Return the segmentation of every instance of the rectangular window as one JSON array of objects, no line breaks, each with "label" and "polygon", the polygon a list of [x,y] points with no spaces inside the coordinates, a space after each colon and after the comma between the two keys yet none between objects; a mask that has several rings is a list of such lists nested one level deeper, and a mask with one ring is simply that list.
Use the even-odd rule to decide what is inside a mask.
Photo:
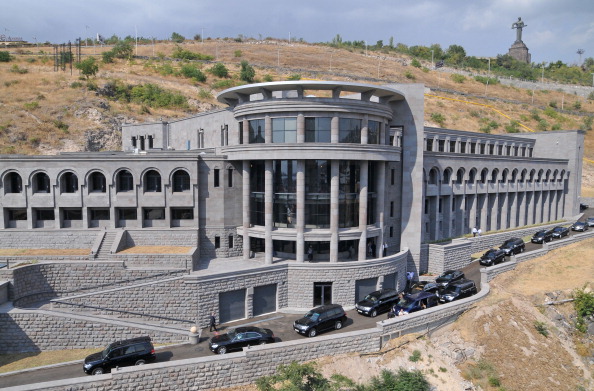
[{"label": "rectangular window", "polygon": [[229,235],[228,240],[228,246],[230,249],[233,248],[234,244],[233,239],[233,235]]},{"label": "rectangular window", "polygon": [[137,144],[137,140],[136,137],[132,137],[131,140],[132,147],[136,148]]},{"label": "rectangular window", "polygon": [[466,153],[466,142],[461,142],[460,147],[460,153]]},{"label": "rectangular window", "polygon": [[215,236],[215,238],[213,239],[215,239],[214,243],[215,245],[215,249],[219,249],[220,247],[220,238],[219,236]]},{"label": "rectangular window", "polygon": [[55,220],[55,216],[54,211],[53,209],[37,209],[36,212],[36,219],[39,220]]},{"label": "rectangular window", "polygon": [[192,208],[171,208],[171,218],[174,220],[192,220],[194,217],[194,212]]},{"label": "rectangular window", "polygon": [[375,121],[369,120],[368,123],[368,144],[379,144],[380,138],[380,128],[381,124],[379,121]]},{"label": "rectangular window", "polygon": [[243,121],[240,121],[239,124],[239,143],[240,145],[243,144]]},{"label": "rectangular window", "polygon": [[331,118],[324,117],[320,118],[315,118],[305,118],[305,142],[327,143],[331,142]]},{"label": "rectangular window", "polygon": [[393,217],[394,206],[394,202],[392,200],[390,203],[390,217]]},{"label": "rectangular window", "polygon": [[143,216],[144,220],[164,220],[165,218],[165,212],[164,208],[144,208],[143,211]]},{"label": "rectangular window", "polygon": [[391,135],[389,138],[389,145],[393,146],[394,144],[394,136]]},{"label": "rectangular window", "polygon": [[136,220],[137,218],[137,209],[135,208],[119,208],[118,211],[119,220]]},{"label": "rectangular window", "polygon": [[296,118],[272,118],[272,143],[296,143]]},{"label": "rectangular window", "polygon": [[63,212],[63,219],[66,220],[82,220],[82,209],[64,209]]},{"label": "rectangular window", "polygon": [[449,152],[453,153],[455,152],[456,142],[454,141],[450,141],[450,148]]},{"label": "rectangular window", "polygon": [[339,143],[350,143],[361,144],[361,119],[345,118],[340,118],[339,125]]},{"label": "rectangular window", "polygon": [[140,144],[140,150],[145,150],[145,138],[144,136],[140,136],[139,138]]},{"label": "rectangular window", "polygon": [[108,209],[90,209],[91,215],[91,220],[110,220],[110,210]]},{"label": "rectangular window", "polygon": [[389,237],[393,237],[393,226],[390,226],[389,233]]},{"label": "rectangular window", "polygon": [[219,187],[220,185],[220,171],[219,169],[215,169],[213,170],[214,180],[214,187]]},{"label": "rectangular window", "polygon": [[424,208],[424,213],[427,214],[429,209],[429,200],[427,199],[425,199]]},{"label": "rectangular window", "polygon": [[438,151],[441,152],[445,152],[445,140],[438,140]]},{"label": "rectangular window", "polygon": [[391,185],[394,185],[395,183],[395,169],[391,169]]},{"label": "rectangular window", "polygon": [[233,170],[234,169],[230,168],[226,171],[228,171],[228,187],[233,187]]},{"label": "rectangular window", "polygon": [[426,142],[426,151],[432,151],[433,149],[433,139],[427,139]]},{"label": "rectangular window", "polygon": [[154,136],[150,135],[148,137],[148,148],[151,149],[152,149],[154,144],[153,137]]},{"label": "rectangular window", "polygon": [[438,213],[442,213],[442,210],[443,198],[440,197],[438,201]]},{"label": "rectangular window", "polygon": [[8,212],[9,220],[27,220],[27,210],[25,209],[9,209]]},{"label": "rectangular window", "polygon": [[249,143],[265,143],[265,124],[264,119],[259,119],[257,120],[252,120],[248,121],[249,127]]}]

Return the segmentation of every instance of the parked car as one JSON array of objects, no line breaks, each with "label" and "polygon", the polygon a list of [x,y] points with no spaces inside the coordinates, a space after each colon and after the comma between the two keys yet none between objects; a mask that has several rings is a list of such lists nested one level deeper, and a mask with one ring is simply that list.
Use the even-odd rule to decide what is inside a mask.
[{"label": "parked car", "polygon": [[594,226],[594,217],[588,217],[586,221],[587,225],[590,227]]},{"label": "parked car", "polygon": [[119,367],[137,365],[142,365],[148,362],[153,362],[156,358],[155,350],[149,336],[141,337],[114,342],[109,345],[101,352],[95,353],[88,356],[84,359],[83,369],[86,374],[98,375],[110,372],[112,368]]},{"label": "parked car", "polygon": [[436,284],[441,288],[446,287],[450,282],[454,281],[461,279],[466,277],[465,276],[463,272],[458,270],[448,270],[440,274],[436,279]]},{"label": "parked car", "polygon": [[294,322],[294,330],[299,333],[310,337],[314,337],[320,332],[332,329],[341,329],[347,319],[346,313],[343,308],[343,307],[337,304],[330,304],[317,307],[307,312],[302,318],[298,319]]},{"label": "parked car", "polygon": [[569,229],[568,227],[558,226],[554,228],[553,229],[553,238],[561,238],[569,235]]},{"label": "parked car", "polygon": [[209,347],[212,352],[220,354],[224,354],[231,351],[244,349],[244,347],[256,345],[261,345],[275,342],[275,338],[273,333],[270,329],[248,326],[244,327],[239,327],[229,330],[227,333],[218,335],[212,337],[209,343]]},{"label": "parked car", "polygon": [[460,299],[471,296],[477,293],[477,288],[474,281],[466,279],[455,281],[449,284],[443,291],[439,293],[439,300],[441,303],[445,303]]},{"label": "parked car", "polygon": [[542,243],[549,242],[553,240],[553,231],[551,230],[540,230],[535,233],[531,239],[532,244],[533,243]]},{"label": "parked car", "polygon": [[501,250],[505,251],[507,257],[508,256],[515,254],[522,253],[525,249],[525,244],[523,240],[519,238],[511,238],[507,240],[500,246]]},{"label": "parked car", "polygon": [[355,308],[359,314],[375,317],[377,314],[389,311],[395,302],[399,299],[398,293],[395,289],[387,288],[370,293],[362,300],[356,303]]},{"label": "parked car", "polygon": [[580,211],[583,211],[589,208],[589,205],[581,203],[580,204]]},{"label": "parked car", "polygon": [[422,310],[426,308],[433,307],[437,305],[439,299],[436,293],[424,291],[409,295],[405,295],[401,300],[396,303],[392,311],[388,314],[388,318],[396,316],[403,315]]},{"label": "parked car", "polygon": [[411,285],[407,293],[410,294],[414,294],[422,291],[435,293],[439,290],[439,286],[435,282],[423,281],[417,281]]},{"label": "parked car", "polygon": [[588,230],[589,228],[587,223],[581,221],[577,221],[571,226],[571,230],[574,231],[578,231],[583,232]]},{"label": "parked car", "polygon": [[505,261],[506,254],[504,250],[500,249],[490,249],[484,253],[481,257],[479,261],[480,265],[486,266],[490,266],[495,265],[501,262]]}]

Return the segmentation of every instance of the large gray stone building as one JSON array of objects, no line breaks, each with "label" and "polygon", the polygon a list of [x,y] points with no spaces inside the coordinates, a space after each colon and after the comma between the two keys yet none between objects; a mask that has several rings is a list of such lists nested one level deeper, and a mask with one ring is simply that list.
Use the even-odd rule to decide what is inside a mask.
[{"label": "large gray stone building", "polygon": [[[201,259],[230,258],[247,261],[256,256],[269,266],[280,260],[294,264],[325,263],[324,274],[317,269],[298,268],[283,277],[273,276],[274,285],[289,279],[288,288],[277,288],[285,306],[306,307],[325,301],[330,293],[344,302],[353,300],[355,279],[368,280],[373,287],[401,285],[404,270],[428,271],[427,262],[421,262],[423,244],[469,233],[474,226],[489,231],[526,226],[578,215],[584,132],[566,131],[497,135],[424,127],[424,86],[412,84],[383,86],[342,82],[296,81],[254,84],[227,89],[217,96],[228,108],[178,120],[122,126],[122,152],[64,153],[57,156],[0,156],[0,238],[31,238],[31,232],[78,232],[124,230],[146,238],[154,236],[153,244],[166,244],[178,234],[183,238],[175,243],[195,246]],[[345,290],[328,287],[343,277],[339,266],[383,257],[382,248],[386,244],[388,255],[401,254],[376,266],[357,270]],[[291,298],[292,293],[310,289],[314,292],[299,299]],[[230,285],[220,291],[234,291]]]}]

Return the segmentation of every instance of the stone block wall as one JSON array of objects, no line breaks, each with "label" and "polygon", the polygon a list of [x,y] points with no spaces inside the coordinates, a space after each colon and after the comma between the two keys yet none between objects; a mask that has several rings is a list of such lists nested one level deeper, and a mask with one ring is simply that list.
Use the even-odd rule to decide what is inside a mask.
[{"label": "stone block wall", "polygon": [[513,237],[521,238],[525,236],[531,235],[540,230],[547,229],[551,229],[559,225],[565,225],[569,223],[558,223],[554,224],[551,224],[536,226],[509,231],[468,238],[471,243],[472,248],[471,249],[472,253],[474,253],[485,250],[492,247],[499,247],[504,241]]},{"label": "stone block wall", "polygon": [[196,229],[145,229],[141,230],[126,230],[125,241],[126,239],[126,247],[141,246],[181,246],[196,247],[199,245],[198,240],[198,230]]},{"label": "stone block wall", "polygon": [[451,269],[460,269],[470,264],[471,262],[472,247],[470,242],[466,239],[456,239],[446,243],[429,244],[427,245],[428,253],[428,259],[430,259],[428,273],[433,274],[441,274],[443,271]]},{"label": "stone block wall", "polygon": [[183,269],[189,271],[193,271],[195,263],[198,261],[198,251],[195,247],[186,254],[112,254],[110,260],[120,262],[126,267],[131,268],[151,268],[170,269],[168,268]]},{"label": "stone block wall", "polygon": [[155,329],[143,328],[136,324],[132,326],[121,322],[113,321],[107,322],[91,321],[83,318],[54,316],[38,311],[34,313],[0,313],[0,354],[8,354],[16,352],[34,352],[56,350],[91,348],[101,348],[116,340],[148,335],[152,338],[155,343],[182,343],[188,341],[188,334],[181,331],[177,333],[161,331]]},{"label": "stone block wall", "polygon": [[15,230],[12,229],[0,231],[0,239],[1,247],[7,249],[11,248],[48,249],[91,249],[96,238],[100,231],[87,229],[83,230]]},{"label": "stone block wall", "polygon": [[[238,235],[235,227],[221,227],[217,228],[211,227],[207,227],[207,230],[202,230],[200,240],[200,256],[203,258],[220,258],[241,256],[243,252],[243,236]],[[216,249],[216,237],[219,237],[219,247]],[[232,243],[228,238],[232,237]]]}]

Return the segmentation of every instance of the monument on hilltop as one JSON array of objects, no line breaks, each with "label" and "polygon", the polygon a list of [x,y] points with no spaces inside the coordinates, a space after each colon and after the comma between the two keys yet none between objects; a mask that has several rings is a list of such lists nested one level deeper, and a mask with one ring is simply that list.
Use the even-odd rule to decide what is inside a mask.
[{"label": "monument on hilltop", "polygon": [[512,29],[516,29],[516,40],[510,48],[508,54],[513,58],[519,61],[527,63],[531,63],[531,56],[529,52],[527,47],[522,40],[522,29],[527,26],[521,19],[521,17],[518,17],[518,21],[512,24]]}]

